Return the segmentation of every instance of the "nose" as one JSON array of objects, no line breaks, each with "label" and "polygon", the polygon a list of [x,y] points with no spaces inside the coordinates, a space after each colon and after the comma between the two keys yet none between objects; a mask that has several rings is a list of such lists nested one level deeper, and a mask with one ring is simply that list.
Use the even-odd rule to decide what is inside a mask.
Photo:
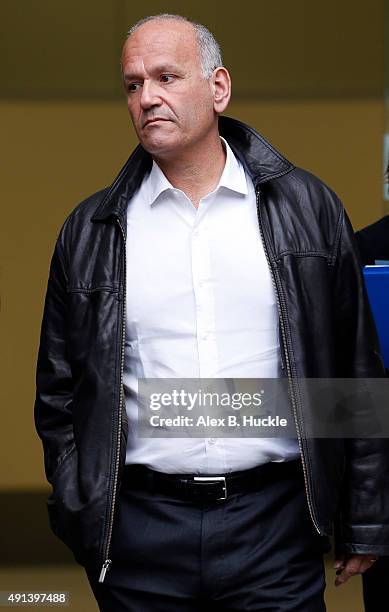
[{"label": "nose", "polygon": [[158,89],[157,85],[150,80],[146,78],[143,83],[141,92],[140,101],[141,106],[143,110],[146,110],[156,106],[160,105],[161,100],[158,94]]}]

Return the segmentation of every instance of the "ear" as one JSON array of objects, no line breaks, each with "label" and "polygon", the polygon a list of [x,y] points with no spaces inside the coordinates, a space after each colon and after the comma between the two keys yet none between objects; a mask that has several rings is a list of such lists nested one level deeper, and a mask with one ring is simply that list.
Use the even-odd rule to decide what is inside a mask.
[{"label": "ear", "polygon": [[226,108],[229,102],[231,95],[231,79],[229,74],[227,70],[223,67],[218,67],[214,72],[211,78],[211,84],[213,93],[214,101],[214,110],[218,113],[222,113]]}]

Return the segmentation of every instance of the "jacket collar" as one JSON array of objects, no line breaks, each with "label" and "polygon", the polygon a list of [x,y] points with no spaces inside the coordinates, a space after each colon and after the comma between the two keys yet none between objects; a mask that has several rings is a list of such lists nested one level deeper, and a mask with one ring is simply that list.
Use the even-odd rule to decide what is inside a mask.
[{"label": "jacket collar", "polygon": [[[219,120],[219,132],[228,142],[235,154],[247,170],[253,181],[255,186],[259,184],[287,173],[295,167],[268,143],[264,138],[248,125],[229,117],[221,116]],[[152,169],[152,158],[142,147],[138,145],[108,190],[105,196],[92,217],[92,221],[102,221],[113,215],[120,217],[124,216],[128,200],[133,196],[144,176]]]}]

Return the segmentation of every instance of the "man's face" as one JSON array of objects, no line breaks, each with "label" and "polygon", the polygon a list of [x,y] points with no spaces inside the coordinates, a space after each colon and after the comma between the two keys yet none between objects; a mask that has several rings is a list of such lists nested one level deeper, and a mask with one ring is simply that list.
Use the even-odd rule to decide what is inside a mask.
[{"label": "man's face", "polygon": [[193,27],[189,24],[169,20],[162,22],[152,21],[142,25],[126,42],[123,48],[122,59],[123,82],[126,90],[128,109],[139,140],[145,149],[154,156],[168,159],[187,151],[207,135],[214,124],[216,116],[211,81],[203,78],[197,42]]}]

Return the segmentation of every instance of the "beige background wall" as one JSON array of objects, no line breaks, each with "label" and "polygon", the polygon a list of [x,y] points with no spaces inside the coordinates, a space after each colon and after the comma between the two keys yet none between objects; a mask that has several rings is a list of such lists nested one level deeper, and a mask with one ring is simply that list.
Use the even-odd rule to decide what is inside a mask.
[{"label": "beige background wall", "polygon": [[[127,25],[142,15],[160,10],[161,2],[144,2],[144,13],[133,13],[129,2],[41,2],[8,3],[1,25],[7,33],[0,63],[7,73],[0,102],[2,215],[1,232],[1,386],[2,430],[0,472],[0,490],[40,488],[45,484],[40,441],[34,432],[33,413],[35,362],[49,261],[55,238],[66,215],[81,199],[111,182],[135,144],[117,76],[117,53]],[[356,229],[382,216],[382,142],[384,107],[380,86],[383,70],[383,34],[381,26],[383,2],[293,2],[272,2],[239,2],[239,10],[220,12],[225,3],[165,2],[164,9],[179,10],[208,24],[225,44],[227,65],[231,59],[235,99],[227,113],[253,125],[292,161],[319,175],[342,197]],[[33,5],[41,7],[39,14],[31,9]]]}]

